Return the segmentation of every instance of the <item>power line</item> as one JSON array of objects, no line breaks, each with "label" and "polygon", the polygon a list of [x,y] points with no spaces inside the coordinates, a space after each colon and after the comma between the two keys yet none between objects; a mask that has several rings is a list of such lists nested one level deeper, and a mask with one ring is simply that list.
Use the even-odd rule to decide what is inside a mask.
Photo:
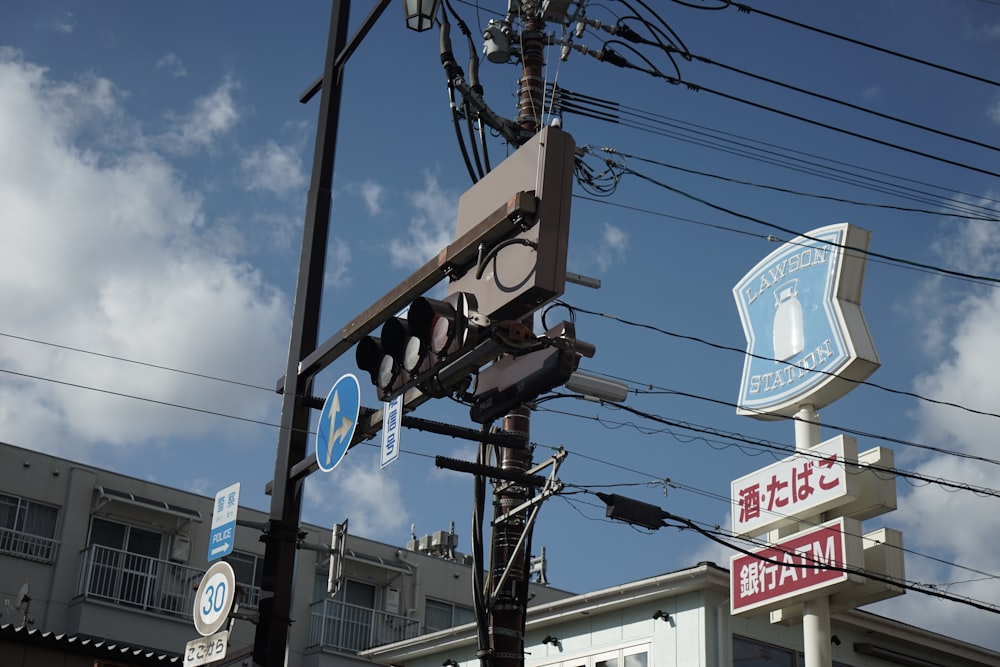
[{"label": "power line", "polygon": [[783,187],[728,177],[699,170],[686,168],[673,164],[627,153],[611,148],[591,149],[585,146],[585,150],[599,150],[606,153],[632,159],[690,174],[727,182],[739,185],[744,185],[776,192],[858,206],[932,215],[940,217],[955,217],[969,220],[993,222],[1000,222],[1000,217],[953,213],[937,210],[932,210],[865,202],[827,195],[804,192]]},{"label": "power line", "polygon": [[627,173],[659,187],[692,200],[719,211],[793,236],[800,236],[806,239],[826,243],[833,246],[908,267],[912,267],[952,277],[993,284],[993,286],[1000,285],[1000,278],[966,273],[916,261],[892,256],[877,252],[814,239],[805,234],[800,233],[772,222],[731,209],[667,184],[659,180],[623,165],[618,165],[623,173]]},{"label": "power line", "polygon": [[[748,352],[744,349],[714,342],[695,336],[673,332],[652,324],[639,322],[627,319],[611,314],[590,310],[561,301],[554,302],[553,306],[562,306],[573,312],[604,318],[629,326],[645,329],[670,337],[698,343],[715,349],[732,352],[766,361],[779,361],[773,358]],[[860,381],[840,378],[846,382],[852,382],[860,386],[868,386],[885,392],[916,399],[925,402],[957,409],[977,415],[1000,418],[1000,414],[967,407],[960,404],[933,398],[912,392],[892,388],[865,380]],[[821,369],[814,369],[810,372],[829,375],[830,373]]]},{"label": "power line", "polygon": [[[144,402],[174,408],[256,424],[281,429],[281,425],[273,423],[196,407],[190,406],[119,392],[51,378],[0,368],[0,373],[5,373],[9,375],[71,387]],[[310,431],[303,431],[307,433],[313,433]]]},{"label": "power line", "polygon": [[[977,199],[994,204],[1000,203],[996,199],[893,174],[866,166],[851,163],[709,127],[568,90],[561,87],[554,87],[550,94],[559,101],[562,110],[635,129],[758,162],[901,198],[934,205],[961,213],[980,211],[984,214],[995,214],[994,209],[969,202],[958,203],[954,198],[958,196]],[[620,112],[654,124],[624,122],[618,117]],[[947,193],[948,199],[926,192],[930,189]],[[591,104],[605,110],[597,114],[589,111]],[[658,127],[671,128],[677,132],[663,130]],[[925,189],[921,190],[903,183],[908,183]]]},{"label": "power line", "polygon": [[[753,438],[744,434],[728,432],[714,427],[703,426],[670,419],[622,404],[606,404],[606,408],[624,411],[665,426],[683,429],[699,434],[731,439],[734,443],[727,444],[743,451],[743,446],[748,446],[767,449],[788,454],[801,455],[818,459],[819,455],[799,451],[794,447],[759,438]],[[942,478],[937,478],[896,468],[859,464],[860,467],[870,469],[875,472],[936,485],[946,490],[965,491],[981,496],[1000,498],[1000,490]],[[538,409],[568,416],[595,421],[606,427],[605,420],[546,407]],[[628,422],[619,422],[618,427],[632,427],[642,434],[643,430]],[[833,424],[827,427],[843,430]],[[666,431],[676,438],[676,434],[671,431]],[[708,439],[700,438],[709,444]]]},{"label": "power line", "polygon": [[171,367],[140,361],[118,356],[55,343],[8,333],[0,332],[0,336],[8,338],[50,347],[142,366],[214,381],[261,390],[273,393],[275,389],[197,372],[183,370]]},{"label": "power line", "polygon": [[[737,2],[726,2],[726,4],[734,6],[742,13],[750,14],[754,13],[810,31],[868,49],[892,56],[954,75],[990,85],[1000,87],[1000,82],[916,57],[879,46],[860,40],[784,17]],[[673,1],[691,7],[698,6],[675,0]]]},{"label": "power line", "polygon": [[[724,503],[731,506],[732,502],[731,498],[689,485],[684,484],[672,478],[659,478],[650,474],[648,470],[640,470],[623,465],[617,462],[608,461],[579,451],[560,446],[573,457],[585,459],[601,465],[631,473],[648,480],[645,484],[662,484]],[[904,547],[900,547],[901,551],[947,566],[983,576],[988,579],[998,579],[1000,575],[994,574]],[[581,485],[564,482],[565,486],[569,488],[605,488],[609,485]],[[533,446],[555,450],[559,448],[532,441]],[[772,510],[774,516],[785,517],[789,516]],[[630,484],[619,484],[614,486],[622,487],[631,486]]]}]

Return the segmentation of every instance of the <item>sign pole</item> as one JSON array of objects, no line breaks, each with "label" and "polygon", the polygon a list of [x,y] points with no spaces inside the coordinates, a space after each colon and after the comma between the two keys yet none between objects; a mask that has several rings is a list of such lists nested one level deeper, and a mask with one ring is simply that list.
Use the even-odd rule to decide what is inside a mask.
[{"label": "sign pole", "polygon": [[[803,642],[805,667],[832,667],[832,659],[829,596],[822,596],[806,600],[803,604]],[[794,420],[796,451],[806,451],[820,444],[820,434],[819,415],[814,405],[800,405]]]}]

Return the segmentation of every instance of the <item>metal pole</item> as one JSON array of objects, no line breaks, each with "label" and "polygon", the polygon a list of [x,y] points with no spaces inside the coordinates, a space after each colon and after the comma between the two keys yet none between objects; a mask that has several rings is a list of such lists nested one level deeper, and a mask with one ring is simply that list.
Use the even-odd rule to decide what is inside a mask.
[{"label": "metal pole", "polygon": [[[502,585],[493,590],[489,614],[489,633],[493,667],[524,667],[524,640],[530,559],[531,528],[523,516],[511,518],[494,527],[492,536],[491,579],[496,587],[502,580]],[[522,35],[522,77],[519,84],[517,123],[525,130],[534,134],[540,130],[544,95],[543,69],[544,23],[539,13],[526,19]],[[499,516],[527,501],[532,490],[525,486],[507,485],[502,492],[495,495],[495,516]],[[530,446],[522,449],[501,448],[500,468],[523,473],[532,467],[532,452]],[[523,437],[524,442],[528,442],[530,431],[530,410],[523,406],[512,410],[503,420],[503,430]],[[506,579],[502,574],[509,569]]]},{"label": "metal pole", "polygon": [[[832,667],[831,629],[830,624],[829,597],[823,596],[805,601],[803,605],[803,642],[805,667]],[[795,415],[795,444],[797,452],[807,450],[820,444],[820,436],[819,415],[812,405],[802,405]]]},{"label": "metal pole", "polygon": [[311,394],[312,377],[300,375],[300,361],[316,349],[331,209],[333,172],[340,104],[342,66],[334,61],[346,46],[350,0],[334,0],[331,17],[311,181],[307,202],[286,369],[268,528],[261,539],[265,542],[261,597],[259,603],[260,619],[256,627],[253,655],[254,664],[263,667],[283,667],[286,658],[301,506],[302,479],[291,479],[291,468],[306,456],[310,409],[302,400]]}]

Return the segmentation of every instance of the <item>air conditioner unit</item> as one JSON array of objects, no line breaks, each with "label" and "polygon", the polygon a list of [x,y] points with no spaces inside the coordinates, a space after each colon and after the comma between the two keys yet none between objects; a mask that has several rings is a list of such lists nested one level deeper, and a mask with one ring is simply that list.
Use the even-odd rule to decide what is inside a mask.
[{"label": "air conditioner unit", "polygon": [[176,562],[185,564],[189,561],[191,550],[191,541],[189,537],[184,535],[176,534],[171,536],[169,552],[169,560]]},{"label": "air conditioner unit", "polygon": [[453,533],[444,531],[437,531],[433,534],[432,541],[432,545],[437,548],[446,549],[453,549],[457,547],[457,535]]}]

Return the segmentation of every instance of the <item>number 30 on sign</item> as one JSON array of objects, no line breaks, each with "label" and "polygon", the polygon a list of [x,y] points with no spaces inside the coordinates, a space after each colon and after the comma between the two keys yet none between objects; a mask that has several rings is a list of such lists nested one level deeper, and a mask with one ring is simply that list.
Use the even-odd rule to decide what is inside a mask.
[{"label": "number 30 on sign", "polygon": [[225,658],[228,640],[228,629],[209,636],[196,639],[187,643],[184,658],[184,667],[195,667]]},{"label": "number 30 on sign", "polygon": [[235,599],[235,574],[230,564],[224,561],[218,561],[211,566],[204,576],[198,588],[194,603],[193,615],[195,628],[203,636],[208,636],[219,631],[226,622]]}]

